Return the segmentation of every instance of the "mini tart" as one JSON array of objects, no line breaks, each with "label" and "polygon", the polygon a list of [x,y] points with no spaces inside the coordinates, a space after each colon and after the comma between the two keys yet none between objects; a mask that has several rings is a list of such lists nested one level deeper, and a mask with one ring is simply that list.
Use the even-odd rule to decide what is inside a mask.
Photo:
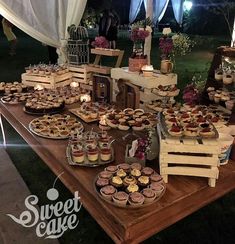
[{"label": "mini tart", "polygon": [[142,175],[146,176],[150,176],[151,175],[155,172],[152,168],[148,167],[144,167],[141,172],[142,174]]},{"label": "mini tart", "polygon": [[121,177],[117,176],[116,176],[112,177],[112,179],[110,181],[111,184],[115,187],[121,187],[123,184],[123,179],[122,181]]},{"label": "mini tart", "polygon": [[98,178],[107,179],[109,180],[109,178],[110,180],[113,174],[111,172],[105,171],[101,171],[99,174]]},{"label": "mini tart", "polygon": [[117,191],[117,189],[111,185],[107,185],[103,187],[100,189],[100,191],[101,195],[106,198],[106,199],[111,201],[112,199],[113,193],[114,195]]},{"label": "mini tart", "polygon": [[135,131],[141,131],[146,127],[140,122],[136,122],[134,126],[131,128]]},{"label": "mini tart", "polygon": [[123,169],[119,169],[116,174],[118,176],[122,178],[126,177],[127,174],[126,173]]},{"label": "mini tart", "polygon": [[138,184],[141,186],[147,186],[149,183],[149,177],[147,176],[140,176],[138,179]]},{"label": "mini tart", "polygon": [[118,165],[118,169],[122,169],[126,172],[128,172],[130,168],[130,165],[126,163],[123,163]]},{"label": "mini tart", "polygon": [[126,189],[127,193],[129,193],[138,192],[139,190],[139,186],[136,184],[130,184]]},{"label": "mini tart", "polygon": [[90,118],[92,119],[96,119],[98,117],[98,113],[96,111],[92,111],[90,114]]},{"label": "mini tart", "polygon": [[107,185],[109,185],[109,180],[108,179],[98,178],[96,182],[96,185],[99,187],[103,187]]},{"label": "mini tart", "polygon": [[178,122],[177,118],[173,117],[171,118],[170,118],[166,120],[165,121],[166,124],[168,125],[172,125],[177,123]]},{"label": "mini tart", "polygon": [[126,176],[123,181],[123,183],[125,186],[129,186],[131,184],[136,184],[137,180],[132,176]]},{"label": "mini tart", "polygon": [[199,136],[206,137],[211,137],[215,135],[215,132],[210,128],[203,128],[205,129],[201,129],[199,133],[201,135]]},{"label": "mini tart", "polygon": [[175,125],[173,125],[168,131],[169,134],[173,136],[182,136],[183,134],[183,132],[179,126]]},{"label": "mini tart", "polygon": [[113,119],[114,120],[108,120],[106,121],[107,125],[111,127],[112,128],[117,128],[119,124],[117,120]]},{"label": "mini tart", "polygon": [[141,170],[142,168],[142,167],[140,163],[132,163],[130,167],[132,168],[130,169],[134,169]]},{"label": "mini tart", "polygon": [[124,123],[121,123],[118,125],[118,129],[121,130],[125,131],[129,129],[130,128],[129,124],[128,126],[126,122],[122,122]]},{"label": "mini tart", "polygon": [[123,110],[124,113],[130,115],[134,114],[134,110],[131,108],[127,108]]},{"label": "mini tart", "polygon": [[152,189],[148,188],[144,188],[146,189],[143,189],[141,193],[142,193],[145,198],[144,203],[149,203],[153,202],[156,198],[157,196],[156,191],[155,193]]},{"label": "mini tart", "polygon": [[130,194],[129,197],[128,201],[130,205],[135,206],[139,206],[143,204],[145,199],[145,198],[141,193],[137,192],[134,192]]},{"label": "mini tart", "polygon": [[140,177],[141,175],[141,174],[140,170],[136,169],[132,169],[130,173],[132,173],[130,174],[136,178]]},{"label": "mini tart", "polygon": [[150,184],[149,187],[151,189],[155,192],[157,197],[163,192],[164,188],[164,186],[158,182],[154,182]]},{"label": "mini tart", "polygon": [[128,199],[128,195],[127,193],[123,191],[119,191],[119,192],[114,193],[112,197],[113,202],[118,205],[121,206],[126,206]]},{"label": "mini tart", "polygon": [[107,171],[111,173],[116,173],[118,170],[117,166],[113,165],[115,166],[109,166],[105,168],[105,171]]}]

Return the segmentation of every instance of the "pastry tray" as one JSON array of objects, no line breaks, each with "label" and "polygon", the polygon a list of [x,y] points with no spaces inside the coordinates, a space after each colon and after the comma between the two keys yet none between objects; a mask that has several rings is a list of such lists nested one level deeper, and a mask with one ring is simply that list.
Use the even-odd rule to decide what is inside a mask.
[{"label": "pastry tray", "polygon": [[[48,139],[60,140],[67,139],[71,136],[70,135],[66,136],[61,136],[55,137],[43,135],[39,133],[34,131],[32,127],[32,125],[33,119],[29,124],[29,130],[34,134],[41,137]],[[79,131],[83,131],[84,129],[83,125],[81,123],[81,130]]]},{"label": "pastry tray", "polygon": [[[160,200],[165,193],[166,189],[166,184],[163,182],[160,183],[164,188],[160,195],[156,197],[153,201],[148,203],[144,203],[140,205],[136,206],[132,205],[131,206],[128,202],[126,206],[119,205],[112,201],[108,199],[107,199],[103,196],[101,194],[98,187],[95,185],[97,184],[95,184],[98,178],[98,176],[97,176],[94,181],[94,187],[96,192],[101,199],[110,204],[116,207],[127,209],[137,209],[146,207],[155,203]],[[124,191],[123,189],[122,191]]]},{"label": "pastry tray", "polygon": [[160,128],[162,133],[165,138],[174,139],[178,138],[179,139],[200,139],[198,140],[205,139],[217,139],[219,136],[218,132],[212,123],[210,123],[210,126],[212,126],[212,130],[214,131],[214,135],[210,136],[206,136],[204,137],[200,135],[194,136],[184,136],[186,135],[178,136],[174,136],[170,134],[169,134],[167,125],[165,121],[165,117],[161,111],[159,114],[159,122]]},{"label": "pastry tray", "polygon": [[97,167],[99,166],[108,164],[114,161],[114,150],[111,146],[111,159],[107,161],[102,161],[99,156],[98,161],[92,162],[90,162],[85,155],[85,161],[82,163],[76,163],[72,160],[71,151],[71,147],[68,145],[66,149],[66,154],[67,160],[69,164],[70,165],[86,167]]},{"label": "pastry tray", "polygon": [[85,122],[88,123],[95,122],[99,120],[99,116],[96,118],[95,119],[89,118],[88,119],[83,116],[83,114],[78,112],[78,109],[69,109],[69,113],[70,112],[81,119]]},{"label": "pastry tray", "polygon": [[24,106],[23,108],[23,110],[26,114],[33,115],[42,116],[43,115],[50,114],[50,115],[59,113],[63,112],[64,108],[59,109],[59,110],[48,112],[49,111],[43,112],[38,112],[40,113],[35,112],[31,112],[26,110]]}]

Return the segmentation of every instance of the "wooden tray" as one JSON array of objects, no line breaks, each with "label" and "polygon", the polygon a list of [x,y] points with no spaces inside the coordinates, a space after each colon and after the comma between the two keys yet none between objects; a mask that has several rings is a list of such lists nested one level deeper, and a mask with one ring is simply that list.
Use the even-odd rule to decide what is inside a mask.
[{"label": "wooden tray", "polygon": [[60,110],[48,112],[44,112],[40,113],[27,111],[25,108],[26,107],[23,107],[23,111],[28,114],[31,115],[38,115],[39,116],[48,114],[52,115],[53,114],[61,113],[64,109],[65,108],[61,108]]},{"label": "wooden tray", "polygon": [[86,158],[88,157],[85,157],[85,161],[84,162],[79,164],[80,163],[77,163],[73,162],[71,155],[71,147],[69,146],[67,146],[66,151],[66,155],[69,165],[79,166],[86,167],[97,167],[99,166],[108,164],[114,161],[114,152],[113,148],[111,148],[112,152],[111,159],[108,161],[101,161],[100,158],[96,161],[95,162],[91,162]]},{"label": "wooden tray", "polygon": [[99,116],[95,119],[90,118],[88,119],[83,116],[84,115],[80,113],[76,110],[78,109],[69,109],[69,113],[70,112],[75,115],[81,119],[85,122],[88,123],[95,122],[99,120]]},{"label": "wooden tray", "polygon": [[[70,134],[66,136],[60,136],[54,137],[40,134],[40,133],[34,131],[32,125],[32,124],[35,119],[33,119],[29,124],[29,130],[36,135],[44,138],[51,139],[59,140],[68,139],[70,136]],[[81,127],[80,131],[83,131],[84,129],[83,125],[81,124],[83,123],[77,122],[80,123]]]},{"label": "wooden tray", "polygon": [[[157,202],[158,201],[159,201],[164,194],[166,190],[166,185],[163,181],[163,180],[158,184],[162,184],[164,188],[160,195],[157,197],[156,198],[153,202],[147,203],[143,203],[143,204],[139,206],[136,206],[130,205],[128,202],[126,206],[121,206],[115,203],[114,202],[107,199],[100,194],[99,187],[95,186],[97,185],[95,184],[98,178],[98,174],[95,179],[93,184],[95,189],[95,190],[101,199],[110,204],[117,207],[122,208],[129,209],[133,209],[142,208],[150,205]],[[147,188],[148,186],[144,187],[142,188]],[[122,189],[121,191],[126,191]],[[155,170],[154,173],[156,173]]]},{"label": "wooden tray", "polygon": [[211,136],[203,136],[199,135],[195,136],[184,136],[186,135],[178,136],[174,136],[170,134],[169,134],[167,125],[166,125],[164,116],[161,111],[159,114],[159,122],[162,133],[165,138],[169,138],[174,139],[172,138],[184,139],[213,139],[217,139],[219,136],[218,132],[212,123],[210,123],[210,125],[215,134]]}]

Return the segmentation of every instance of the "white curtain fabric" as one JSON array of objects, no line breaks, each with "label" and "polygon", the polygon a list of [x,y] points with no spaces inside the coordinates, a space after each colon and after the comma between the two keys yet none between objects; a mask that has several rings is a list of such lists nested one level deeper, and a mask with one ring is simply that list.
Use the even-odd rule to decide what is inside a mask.
[{"label": "white curtain fabric", "polygon": [[177,22],[177,23],[181,25],[183,20],[183,4],[184,0],[172,0],[172,6],[175,18]]},{"label": "white curtain fabric", "polygon": [[[152,19],[154,23],[154,24],[162,19],[166,11],[169,1],[170,0],[153,0],[152,7],[153,15],[153,19]],[[149,0],[144,0],[144,4],[146,11],[147,9],[147,1]]]},{"label": "white curtain fabric", "polygon": [[58,53],[60,57],[60,62],[64,62],[65,58],[64,47],[66,43],[65,40],[68,36],[67,27],[72,24],[78,25],[82,17],[86,4],[87,0],[0,0],[0,14],[7,19],[16,26],[34,38],[48,45],[53,46],[58,48]]},{"label": "white curtain fabric", "polygon": [[140,10],[143,0],[131,0],[129,15],[129,22],[132,23],[134,22]]},{"label": "white curtain fabric", "polygon": [[234,17],[234,21],[232,34],[231,47],[235,47],[235,19]]},{"label": "white curtain fabric", "polygon": [[[164,15],[170,0],[153,0],[153,7],[152,5],[153,11],[153,19],[154,23],[161,20],[162,19]],[[147,0],[132,0],[131,1],[129,16],[129,21],[130,23],[134,22],[140,10],[141,5],[143,1],[144,1],[145,9],[147,9]],[[176,21],[180,24],[182,24],[183,16],[183,4],[184,0],[171,0],[174,14]]]}]

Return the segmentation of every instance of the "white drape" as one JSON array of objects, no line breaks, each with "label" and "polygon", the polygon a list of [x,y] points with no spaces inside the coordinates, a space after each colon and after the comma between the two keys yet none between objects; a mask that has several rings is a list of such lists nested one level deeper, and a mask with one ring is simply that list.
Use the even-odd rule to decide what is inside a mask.
[{"label": "white drape", "polygon": [[142,2],[144,1],[142,0],[131,0],[129,15],[129,21],[130,23],[134,22],[140,10]]},{"label": "white drape", "polygon": [[183,20],[183,4],[184,0],[172,0],[172,6],[175,18],[177,22],[177,23],[181,25]]},{"label": "white drape", "polygon": [[59,49],[60,62],[64,62],[64,50],[65,40],[68,36],[67,27],[72,24],[78,25],[82,17],[86,4],[87,0],[0,0],[0,14],[11,22],[16,26],[34,38],[48,45],[56,47]]},{"label": "white drape", "polygon": [[234,17],[234,21],[232,34],[231,47],[235,47],[235,19]]},{"label": "white drape", "polygon": [[[153,7],[152,5],[153,11],[153,19],[154,23],[161,20],[162,19],[164,15],[166,10],[169,3],[169,0],[153,0]],[[176,21],[180,24],[182,24],[183,16],[183,4],[184,0],[171,0],[174,14]],[[131,0],[130,10],[129,15],[129,21],[130,23],[134,22],[140,10],[141,5],[143,1],[143,0]],[[144,0],[145,10],[146,8],[147,10],[147,0]]]},{"label": "white drape", "polygon": [[[152,21],[155,23],[161,20],[163,17],[166,11],[169,1],[170,0],[153,0],[152,7],[153,17]],[[147,0],[144,0],[144,5],[147,13]]]}]

